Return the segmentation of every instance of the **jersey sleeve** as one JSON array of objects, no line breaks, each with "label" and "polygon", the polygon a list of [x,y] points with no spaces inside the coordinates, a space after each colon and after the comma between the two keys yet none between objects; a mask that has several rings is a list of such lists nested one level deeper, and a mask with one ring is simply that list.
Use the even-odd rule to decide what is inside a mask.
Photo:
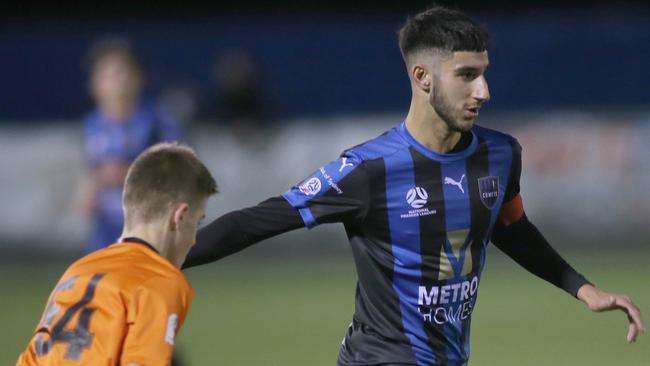
[{"label": "jersey sleeve", "polygon": [[124,342],[120,364],[137,363],[144,365],[170,365],[175,338],[184,321],[192,299],[191,289],[184,289],[179,283],[166,278],[154,277],[137,288],[127,306],[127,332]]},{"label": "jersey sleeve", "polygon": [[196,243],[190,251],[182,268],[187,268],[215,261],[229,255],[237,252],[260,241],[295,229],[304,227],[304,223],[296,210],[283,198],[278,196],[269,199],[255,206],[230,212],[216,219],[198,232]]},{"label": "jersey sleeve", "polygon": [[578,290],[585,284],[591,284],[588,280],[567,263],[555,250],[536,227],[523,215],[519,220],[508,225],[499,222],[495,228],[492,241],[503,252],[528,271],[564,290],[576,298]]},{"label": "jersey sleeve", "polygon": [[347,151],[339,158],[320,168],[299,184],[293,187],[282,195],[293,208],[297,209],[306,227],[311,228],[323,223],[338,222],[361,222],[366,217],[370,204],[368,175],[362,159]]},{"label": "jersey sleeve", "polygon": [[521,146],[517,141],[513,139],[512,143],[512,159],[509,177],[505,192],[503,204],[499,213],[498,220],[499,223],[507,226],[518,221],[524,216],[523,201],[520,192],[520,179],[522,166],[521,159]]}]

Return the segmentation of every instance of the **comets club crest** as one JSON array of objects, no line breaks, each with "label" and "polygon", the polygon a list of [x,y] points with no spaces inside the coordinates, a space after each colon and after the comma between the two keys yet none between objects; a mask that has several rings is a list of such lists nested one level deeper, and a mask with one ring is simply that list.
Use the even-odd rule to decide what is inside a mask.
[{"label": "comets club crest", "polygon": [[499,176],[485,176],[487,177],[478,178],[478,182],[479,194],[481,201],[488,209],[492,209],[497,201],[499,194]]}]

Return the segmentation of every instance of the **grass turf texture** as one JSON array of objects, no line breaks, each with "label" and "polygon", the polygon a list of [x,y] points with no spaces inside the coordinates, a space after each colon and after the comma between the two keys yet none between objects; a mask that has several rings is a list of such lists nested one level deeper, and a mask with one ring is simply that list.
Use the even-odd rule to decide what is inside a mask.
[{"label": "grass turf texture", "polygon": [[[353,312],[355,276],[350,260],[320,262],[316,259],[287,262],[247,260],[245,253],[231,259],[188,271],[188,275],[195,289],[196,297],[188,318],[177,340],[178,352],[187,365],[334,365],[339,346]],[[473,316],[471,365],[647,365],[650,358],[650,334],[643,334],[637,344],[629,345],[625,342],[627,321],[621,312],[593,313],[563,292],[533,277],[491,249],[479,290],[479,300]],[[12,365],[25,345],[43,310],[47,297],[66,265],[59,264],[35,271],[12,268],[0,269],[1,319],[3,331],[0,335],[0,365]],[[626,255],[581,258],[576,255],[566,255],[570,262],[602,288],[629,293],[650,319],[650,269],[647,265],[648,252],[634,252]]]}]

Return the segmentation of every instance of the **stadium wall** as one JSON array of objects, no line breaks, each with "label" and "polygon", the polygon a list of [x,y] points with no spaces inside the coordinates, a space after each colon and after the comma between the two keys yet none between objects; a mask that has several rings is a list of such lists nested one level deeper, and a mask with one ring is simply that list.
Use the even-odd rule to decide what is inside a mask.
[{"label": "stadium wall", "polygon": [[[527,213],[553,241],[571,247],[595,245],[633,246],[642,243],[650,214],[650,149],[646,143],[650,136],[650,113],[620,113],[556,111],[494,114],[480,120],[482,125],[503,130],[517,137],[523,146],[522,190]],[[37,248],[46,251],[79,251],[83,247],[90,223],[73,209],[73,200],[84,173],[83,139],[81,125],[76,121],[59,121],[36,125],[0,124],[0,199],[6,209],[0,211],[0,249],[27,252]],[[210,201],[207,214],[209,220],[230,210],[253,205],[271,196],[278,195],[330,160],[336,159],[342,150],[378,135],[400,121],[400,115],[375,115],[371,116],[289,120],[244,142],[226,130],[205,123],[188,126],[189,140],[216,176],[222,193]],[[341,225],[327,225],[310,233],[305,230],[280,238],[298,252],[320,250],[324,252],[347,250]]]}]

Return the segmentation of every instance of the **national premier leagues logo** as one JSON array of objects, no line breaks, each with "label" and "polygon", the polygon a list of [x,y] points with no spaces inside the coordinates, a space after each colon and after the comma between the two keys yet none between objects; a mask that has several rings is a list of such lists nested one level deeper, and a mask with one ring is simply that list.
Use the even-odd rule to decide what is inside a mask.
[{"label": "national premier leagues logo", "polygon": [[499,176],[487,176],[486,177],[478,178],[479,192],[480,197],[481,201],[488,209],[492,209],[496,203],[499,195]]},{"label": "national premier leagues logo", "polygon": [[407,193],[406,197],[407,201],[413,208],[418,209],[423,207],[427,202],[428,194],[424,188],[420,187],[411,188]]},{"label": "national premier leagues logo", "polygon": [[408,213],[401,213],[400,216],[401,219],[407,219],[425,216],[432,215],[436,214],[436,210],[426,207],[428,202],[428,194],[426,190],[422,187],[413,187],[407,191],[405,198],[408,204],[412,209],[408,210]]}]

